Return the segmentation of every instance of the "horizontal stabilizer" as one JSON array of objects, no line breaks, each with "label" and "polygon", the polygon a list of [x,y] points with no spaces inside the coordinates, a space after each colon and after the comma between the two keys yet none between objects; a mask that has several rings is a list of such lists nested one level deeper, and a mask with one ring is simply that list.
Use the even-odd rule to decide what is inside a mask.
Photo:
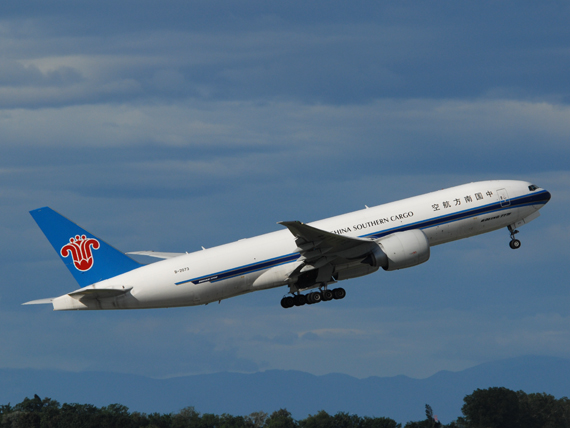
[{"label": "horizontal stabilizer", "polygon": [[23,303],[22,305],[26,305],[45,304],[51,304],[55,298],[56,297],[54,297],[50,298],[40,299]]},{"label": "horizontal stabilizer", "polygon": [[136,252],[127,252],[126,254],[136,255],[140,255],[158,258],[163,259],[167,259],[181,256],[187,254],[185,253],[161,252],[149,251],[138,251]]},{"label": "horizontal stabilizer", "polygon": [[126,293],[132,289],[132,287],[124,288],[106,288],[108,289],[87,287],[67,294],[72,297],[81,299],[84,298],[94,298],[92,299],[115,297]]}]

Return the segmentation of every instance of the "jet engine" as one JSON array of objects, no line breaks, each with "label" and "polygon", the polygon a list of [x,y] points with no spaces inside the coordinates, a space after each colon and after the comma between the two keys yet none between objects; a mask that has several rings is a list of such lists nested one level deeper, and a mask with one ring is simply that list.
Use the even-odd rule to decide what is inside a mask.
[{"label": "jet engine", "polygon": [[418,229],[401,232],[397,232],[377,240],[376,241],[378,245],[362,262],[374,267],[381,267],[387,271],[402,269],[418,265],[427,261],[430,256],[430,248],[428,240],[425,234]]}]

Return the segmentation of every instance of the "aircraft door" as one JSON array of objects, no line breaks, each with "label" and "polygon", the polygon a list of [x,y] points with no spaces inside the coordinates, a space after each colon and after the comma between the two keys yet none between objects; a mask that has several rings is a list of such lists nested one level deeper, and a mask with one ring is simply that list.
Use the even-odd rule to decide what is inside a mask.
[{"label": "aircraft door", "polygon": [[497,194],[498,192],[501,207],[506,207],[510,206],[510,202],[507,191],[503,188],[504,189],[497,189]]}]

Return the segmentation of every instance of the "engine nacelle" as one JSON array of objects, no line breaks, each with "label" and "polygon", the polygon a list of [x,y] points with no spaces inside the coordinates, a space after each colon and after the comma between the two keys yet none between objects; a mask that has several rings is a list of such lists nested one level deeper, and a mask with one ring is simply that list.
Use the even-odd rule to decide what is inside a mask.
[{"label": "engine nacelle", "polygon": [[425,234],[420,229],[415,229],[403,232],[397,232],[377,240],[379,246],[363,261],[373,266],[382,267],[384,270],[389,271],[406,268],[418,265],[427,261],[430,256],[430,249],[429,242]]}]

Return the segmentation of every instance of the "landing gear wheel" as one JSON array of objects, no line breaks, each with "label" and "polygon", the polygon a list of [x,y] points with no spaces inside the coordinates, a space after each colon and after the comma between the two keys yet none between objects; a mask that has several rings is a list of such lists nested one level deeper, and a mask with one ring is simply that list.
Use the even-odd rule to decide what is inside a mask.
[{"label": "landing gear wheel", "polygon": [[297,306],[301,306],[306,304],[307,302],[306,296],[301,294],[297,294],[299,295],[295,295],[294,300],[294,305]]},{"label": "landing gear wheel", "polygon": [[332,291],[327,289],[322,291],[322,300],[325,301],[329,301],[335,298]]},{"label": "landing gear wheel", "polygon": [[346,291],[342,288],[339,288],[332,290],[334,298],[335,299],[343,299],[346,295]]},{"label": "landing gear wheel", "polygon": [[322,300],[322,296],[321,293],[317,292],[313,292],[306,295],[307,303],[310,304],[318,303]]},{"label": "landing gear wheel", "polygon": [[323,300],[323,296],[321,292],[314,292],[313,295],[313,301],[316,303],[318,303],[322,301]]},{"label": "landing gear wheel", "polygon": [[281,301],[281,306],[284,308],[290,308],[294,306],[294,298],[290,296],[286,296],[288,297],[284,297]]},{"label": "landing gear wheel", "polygon": [[516,249],[520,248],[521,244],[521,242],[517,239],[515,239],[515,235],[519,233],[519,231],[514,229],[512,226],[508,226],[508,229],[510,233],[511,240],[509,244],[510,248],[512,249]]}]

